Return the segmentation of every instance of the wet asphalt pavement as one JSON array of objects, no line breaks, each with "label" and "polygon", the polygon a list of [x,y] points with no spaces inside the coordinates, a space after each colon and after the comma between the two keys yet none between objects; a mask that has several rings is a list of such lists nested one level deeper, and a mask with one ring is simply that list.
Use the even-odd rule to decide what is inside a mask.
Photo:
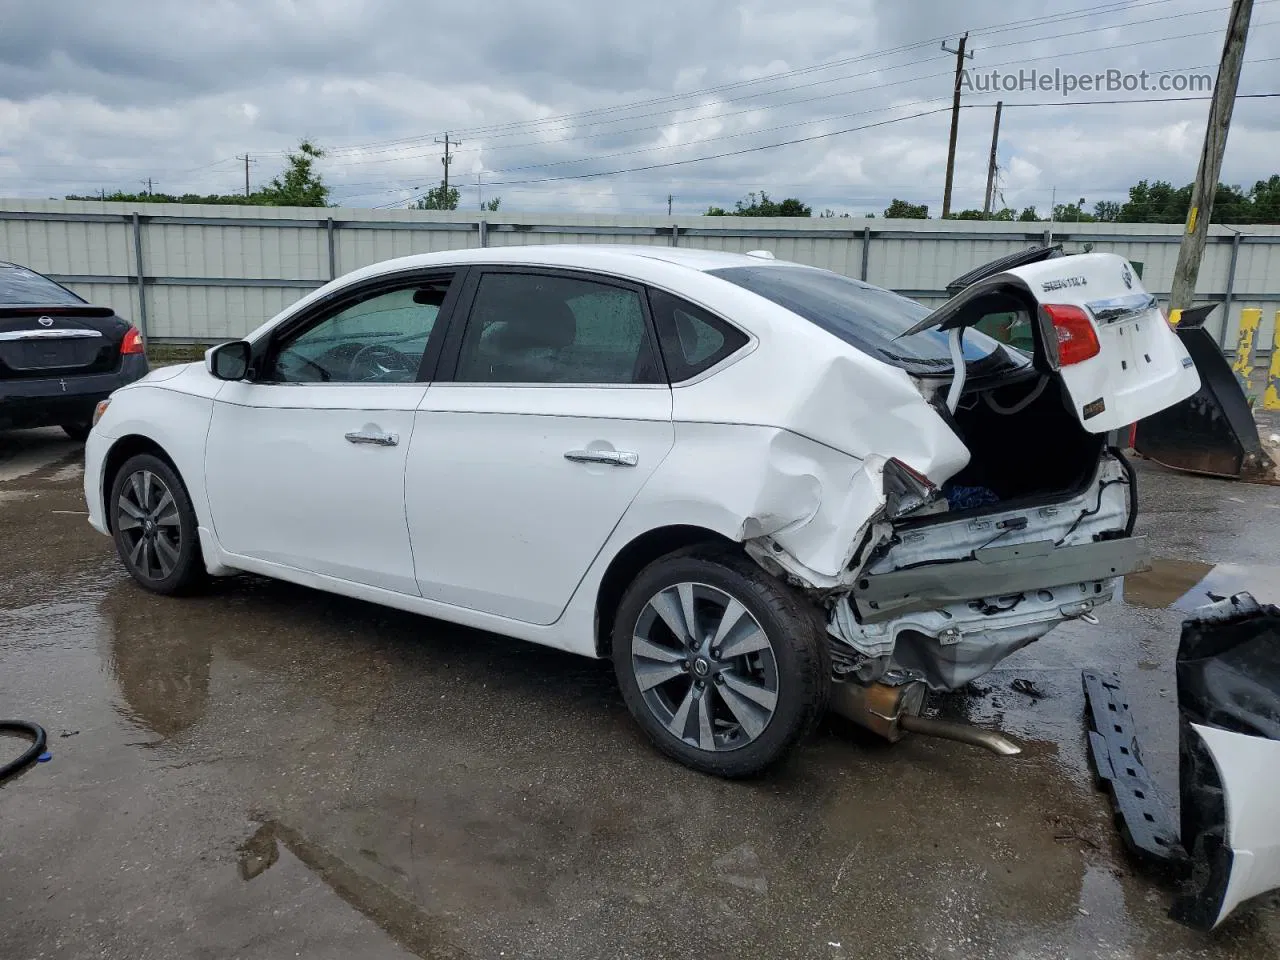
[{"label": "wet asphalt pavement", "polygon": [[[1171,796],[1177,773],[1172,661],[1182,614],[1167,607],[1216,563],[1236,564],[1256,580],[1260,600],[1280,601],[1280,583],[1270,569],[1280,537],[1280,489],[1195,479],[1142,465],[1142,531],[1151,536],[1158,569],[1127,585],[1128,602],[1101,609],[1101,625],[1068,624],[980,680],[976,692],[941,703],[942,712],[1006,730],[1027,748],[1017,759],[917,736],[890,747],[832,720],[782,770],[754,783],[721,782],[674,765],[648,747],[626,713],[607,665],[259,578],[226,579],[195,599],[160,599],[134,587],[83,513],[79,448],[51,430],[0,435],[0,715],[34,719],[48,728],[53,758],[0,788],[0,953],[4,958],[675,957],[1280,957],[1280,905],[1245,910],[1211,937],[1191,932],[1165,918],[1171,890],[1136,869],[1120,849],[1105,797],[1093,789],[1084,750],[1081,667],[1118,669],[1126,682],[1152,770]],[[1010,689],[1016,678],[1034,681],[1043,700]]]}]

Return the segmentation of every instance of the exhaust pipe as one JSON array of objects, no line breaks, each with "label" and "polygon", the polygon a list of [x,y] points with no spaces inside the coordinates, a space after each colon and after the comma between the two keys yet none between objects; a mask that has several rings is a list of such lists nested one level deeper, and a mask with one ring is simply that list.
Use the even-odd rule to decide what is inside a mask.
[{"label": "exhaust pipe", "polygon": [[900,717],[899,722],[902,729],[913,732],[981,747],[1001,756],[1015,756],[1021,753],[1022,749],[1002,734],[966,724],[932,719],[908,714]]},{"label": "exhaust pipe", "polygon": [[981,747],[1001,756],[1013,756],[1022,753],[1021,748],[1002,734],[961,723],[919,717],[926,694],[925,683],[913,682],[898,686],[877,683],[869,686],[844,681],[833,684],[831,699],[831,711],[893,742],[901,740],[906,731]]}]

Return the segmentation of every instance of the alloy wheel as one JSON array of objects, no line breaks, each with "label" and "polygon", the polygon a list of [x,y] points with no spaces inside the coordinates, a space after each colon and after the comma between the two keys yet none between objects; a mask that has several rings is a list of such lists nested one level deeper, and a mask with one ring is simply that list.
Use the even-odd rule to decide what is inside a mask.
[{"label": "alloy wheel", "polygon": [[705,583],[683,582],[662,589],[647,602],[638,617],[632,640],[631,668],[648,710],[674,737],[701,750],[718,752],[738,749],[759,738],[773,717],[778,703],[778,670],[771,641],[754,616],[737,600],[724,591]]},{"label": "alloy wheel", "polygon": [[180,558],[182,543],[182,532],[178,507],[171,490],[161,478],[150,470],[142,469],[131,474],[122,487],[117,502],[116,525],[125,542],[125,552],[129,562],[144,578],[163,581],[172,574]]}]

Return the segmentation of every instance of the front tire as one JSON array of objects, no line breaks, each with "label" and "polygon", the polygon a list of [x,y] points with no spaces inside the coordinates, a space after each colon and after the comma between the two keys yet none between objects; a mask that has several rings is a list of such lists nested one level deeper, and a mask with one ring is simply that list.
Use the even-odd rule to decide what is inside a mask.
[{"label": "front tire", "polygon": [[624,700],[635,719],[660,751],[699,771],[729,778],[755,776],[783,759],[826,711],[830,688],[830,668],[823,626],[817,610],[801,595],[763,570],[742,554],[728,550],[697,548],[665,556],[646,567],[625,592],[616,616],[613,635],[613,662]]},{"label": "front tire", "polygon": [[155,593],[171,595],[183,592],[195,585],[204,575],[203,559],[199,543],[196,518],[189,497],[179,476],[168,463],[151,454],[138,454],[124,463],[113,480],[107,505],[118,555],[131,576],[143,587]]}]

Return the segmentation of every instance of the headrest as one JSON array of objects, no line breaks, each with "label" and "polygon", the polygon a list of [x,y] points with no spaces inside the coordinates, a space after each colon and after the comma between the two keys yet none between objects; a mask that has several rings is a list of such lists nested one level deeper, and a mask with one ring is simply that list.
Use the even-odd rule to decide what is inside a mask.
[{"label": "headrest", "polygon": [[576,338],[576,318],[564,301],[558,298],[533,296],[518,304],[504,304],[501,309],[490,310],[488,319],[496,325],[491,337],[501,340],[501,347],[508,350],[559,349],[573,344]]}]

